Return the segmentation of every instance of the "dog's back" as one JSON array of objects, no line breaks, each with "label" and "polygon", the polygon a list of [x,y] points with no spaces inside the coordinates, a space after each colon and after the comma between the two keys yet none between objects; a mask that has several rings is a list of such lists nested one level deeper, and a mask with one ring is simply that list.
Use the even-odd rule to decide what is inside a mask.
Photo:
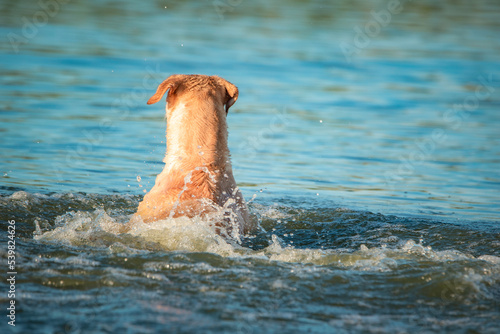
[{"label": "dog's back", "polygon": [[185,216],[192,217],[223,208],[231,211],[242,232],[247,233],[257,226],[251,222],[246,204],[240,191],[237,187],[232,171],[227,140],[228,135],[226,117],[229,109],[238,98],[238,88],[221,77],[197,75],[172,75],[159,86],[155,95],[147,103],[157,103],[168,90],[166,113],[167,121],[167,153],[164,160],[165,164],[164,170],[157,176],[154,186],[140,204],[135,217],[140,217],[145,222],[150,222],[171,217]]}]

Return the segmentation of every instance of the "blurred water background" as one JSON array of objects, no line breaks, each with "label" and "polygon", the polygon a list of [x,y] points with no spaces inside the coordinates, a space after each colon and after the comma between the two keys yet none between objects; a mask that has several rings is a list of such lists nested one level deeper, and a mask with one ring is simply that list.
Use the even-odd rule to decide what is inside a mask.
[{"label": "blurred water background", "polygon": [[[500,40],[499,1],[291,1],[208,0],[204,1],[80,1],[74,0],[0,1],[0,151],[0,219],[6,232],[9,220],[15,220],[18,240],[18,326],[0,325],[14,332],[66,333],[93,332],[277,333],[286,332],[469,332],[496,333],[500,325]],[[238,243],[222,239],[198,222],[179,220],[129,235],[113,233],[113,224],[125,222],[162,168],[165,145],[164,105],[145,105],[159,83],[175,72],[221,75],[239,87],[240,97],[229,113],[229,142],[236,179],[265,231]],[[2,234],[2,257],[7,259],[7,234]],[[1,295],[2,305],[7,305],[8,297]]]}]

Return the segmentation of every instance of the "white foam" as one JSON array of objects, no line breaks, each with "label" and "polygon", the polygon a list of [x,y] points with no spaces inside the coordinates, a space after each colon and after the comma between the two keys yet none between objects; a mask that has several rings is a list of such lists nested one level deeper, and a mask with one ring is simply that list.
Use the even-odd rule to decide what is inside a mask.
[{"label": "white foam", "polygon": [[489,262],[493,264],[495,264],[500,265],[500,257],[489,255],[481,255],[483,256],[479,256],[478,259],[481,260]]},{"label": "white foam", "polygon": [[[229,236],[223,237],[217,232],[212,219],[197,217],[192,219],[185,217],[171,218],[147,224],[138,221],[128,233],[119,233],[123,226],[101,209],[97,209],[93,212],[71,212],[57,218],[54,229],[34,236],[35,239],[44,242],[53,242],[76,246],[106,247],[112,254],[133,254],[158,250],[184,252],[208,252],[224,257],[261,259],[267,261],[273,261],[330,266],[337,268],[348,268],[361,271],[392,271],[402,265],[425,263],[443,263],[457,261],[486,262],[496,268],[492,271],[498,272],[500,267],[500,257],[485,255],[476,258],[455,250],[436,251],[429,246],[424,246],[421,241],[403,240],[394,246],[388,247],[384,245],[370,248],[363,244],[358,250],[346,249],[321,249],[297,248],[285,244],[277,235],[272,235],[270,245],[264,249],[256,251],[240,246],[239,239]],[[463,275],[462,280],[476,281],[475,275]]]},{"label": "white foam", "polygon": [[208,220],[197,217],[192,219],[185,217],[180,217],[176,218],[170,218],[146,224],[138,222],[128,234],[139,237],[150,242],[154,242],[160,244],[165,250],[172,251],[205,252],[210,252],[225,256],[235,256],[234,245],[229,244],[229,241],[224,239],[216,233],[214,228]]},{"label": "white foam", "polygon": [[65,215],[57,217],[55,223],[56,228],[52,230],[34,236],[34,240],[47,241],[52,241],[69,245],[78,246],[88,245],[95,246],[105,246],[115,236],[121,225],[117,223],[102,209],[97,209],[93,212],[85,212],[79,211],[66,213]]}]

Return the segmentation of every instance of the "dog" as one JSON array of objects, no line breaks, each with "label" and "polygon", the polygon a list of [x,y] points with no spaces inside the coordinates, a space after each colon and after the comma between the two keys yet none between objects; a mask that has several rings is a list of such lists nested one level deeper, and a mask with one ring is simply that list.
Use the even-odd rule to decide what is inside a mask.
[{"label": "dog", "polygon": [[[168,218],[202,216],[221,208],[228,211],[233,221],[237,223],[240,233],[246,234],[256,230],[257,225],[251,218],[245,201],[234,179],[228,146],[227,116],[229,109],[237,100],[239,92],[237,87],[221,77],[201,75],[183,75],[177,74],[169,77],[159,85],[155,94],[148,100],[147,104],[153,104],[159,101],[168,90],[166,111],[167,129],[166,133],[167,151],[164,160],[165,165],[163,171],[157,175],[154,187],[145,195],[131,221],[141,218],[143,222],[148,223]],[[218,222],[217,226],[223,226],[225,222]],[[231,218],[223,218],[226,222]]]}]

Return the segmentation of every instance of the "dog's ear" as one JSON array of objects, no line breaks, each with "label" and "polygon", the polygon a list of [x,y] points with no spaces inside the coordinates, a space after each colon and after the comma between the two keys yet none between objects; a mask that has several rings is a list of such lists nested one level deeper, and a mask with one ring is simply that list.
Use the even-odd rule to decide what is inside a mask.
[{"label": "dog's ear", "polygon": [[225,100],[224,101],[226,114],[227,114],[229,109],[236,101],[238,97],[239,92],[237,87],[233,84],[222,78],[218,77],[216,77],[220,85],[225,88],[226,92]]},{"label": "dog's ear", "polygon": [[153,104],[159,101],[169,89],[172,94],[183,79],[184,79],[185,75],[171,75],[159,85],[156,92],[147,102],[147,104]]}]

